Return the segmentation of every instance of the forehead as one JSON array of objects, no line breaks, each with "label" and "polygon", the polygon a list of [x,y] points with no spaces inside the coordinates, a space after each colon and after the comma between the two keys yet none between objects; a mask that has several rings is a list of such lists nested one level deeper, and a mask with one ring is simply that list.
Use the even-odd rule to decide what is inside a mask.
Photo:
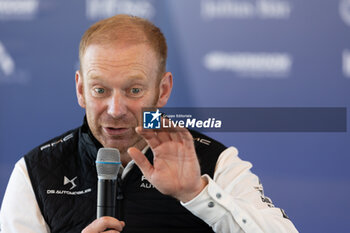
[{"label": "forehead", "polygon": [[84,76],[100,75],[100,73],[116,75],[127,73],[142,74],[146,76],[152,76],[156,75],[158,68],[158,61],[154,51],[148,44],[144,43],[135,44],[121,43],[110,43],[105,45],[95,44],[89,45],[86,50],[81,64]]}]

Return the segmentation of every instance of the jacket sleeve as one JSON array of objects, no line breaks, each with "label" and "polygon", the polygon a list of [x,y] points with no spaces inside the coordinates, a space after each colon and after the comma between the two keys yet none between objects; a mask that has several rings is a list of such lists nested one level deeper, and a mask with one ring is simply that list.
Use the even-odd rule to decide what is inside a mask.
[{"label": "jacket sleeve", "polygon": [[198,217],[210,225],[215,232],[226,233],[256,233],[260,232],[271,233],[281,233],[298,232],[291,221],[287,217],[281,209],[274,207],[270,199],[264,196],[262,187],[257,176],[250,171],[251,163],[241,160],[238,156],[238,151],[233,146],[223,151],[217,162],[213,179],[206,175],[203,176],[208,180],[208,184],[202,192],[192,200],[181,204]]},{"label": "jacket sleeve", "polygon": [[38,205],[36,199],[27,170],[24,158],[21,158],[16,164],[9,181],[3,200],[0,212],[0,232],[9,233],[18,233],[22,232],[31,233],[49,233],[50,231],[42,215]]}]

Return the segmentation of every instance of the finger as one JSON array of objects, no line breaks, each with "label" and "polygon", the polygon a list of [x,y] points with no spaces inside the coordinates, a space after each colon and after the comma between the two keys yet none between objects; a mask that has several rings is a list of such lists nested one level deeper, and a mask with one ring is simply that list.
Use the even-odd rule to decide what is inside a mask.
[{"label": "finger", "polygon": [[143,137],[151,148],[155,148],[161,144],[158,137],[157,138],[157,133],[153,130],[148,129],[146,130],[141,127],[136,127],[135,130],[137,133]]},{"label": "finger", "polygon": [[187,148],[194,148],[194,143],[193,138],[191,134],[186,128],[183,128],[179,130],[179,132],[181,136],[181,138],[184,144]]},{"label": "finger", "polygon": [[181,142],[181,144],[183,140],[182,138],[181,131],[184,129],[181,127],[175,127],[170,130],[170,134],[171,140],[177,142]]},{"label": "finger", "polygon": [[154,168],[153,167],[144,154],[138,149],[134,147],[130,147],[127,152],[134,161],[146,178],[149,180],[148,178],[150,177],[152,173]]},{"label": "finger", "polygon": [[170,133],[166,130],[161,130],[163,131],[159,131],[156,135],[156,136],[160,142],[161,143],[168,142],[166,141],[171,141]]},{"label": "finger", "polygon": [[171,119],[164,117],[161,118],[161,119],[163,123],[161,126],[162,126],[161,129],[162,130],[171,130],[176,128],[176,126],[174,126],[174,124]]},{"label": "finger", "polygon": [[182,142],[182,139],[179,131],[177,130],[172,130],[170,133],[171,140],[175,142]]},{"label": "finger", "polygon": [[112,229],[118,232],[122,231],[122,230],[125,225],[125,223],[120,221],[115,218],[106,216],[105,216],[95,220],[85,228],[82,232],[83,233],[89,233],[102,232],[107,229]]},{"label": "finger", "polygon": [[162,117],[163,122],[166,122],[162,125],[167,125],[167,127],[165,129],[164,127],[160,130],[158,132],[157,137],[158,137],[160,142],[174,141],[178,142],[181,138],[178,135],[178,129],[181,127],[176,127],[172,124],[170,123],[172,122],[171,119],[165,118]]}]

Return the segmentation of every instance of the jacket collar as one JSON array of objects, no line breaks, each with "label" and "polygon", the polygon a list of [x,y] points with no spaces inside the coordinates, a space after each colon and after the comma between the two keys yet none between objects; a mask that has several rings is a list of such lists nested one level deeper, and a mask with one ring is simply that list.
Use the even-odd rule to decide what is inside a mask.
[{"label": "jacket collar", "polygon": [[79,137],[80,137],[79,142],[79,151],[81,155],[86,154],[89,159],[91,159],[91,162],[95,163],[96,158],[98,150],[103,147],[101,143],[94,137],[89,127],[85,115],[84,119],[83,124],[80,128]]}]

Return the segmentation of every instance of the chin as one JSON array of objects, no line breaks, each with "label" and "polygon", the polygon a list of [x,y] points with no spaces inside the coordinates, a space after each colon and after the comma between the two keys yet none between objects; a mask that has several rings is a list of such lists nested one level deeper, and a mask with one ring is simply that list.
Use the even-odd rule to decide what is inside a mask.
[{"label": "chin", "polygon": [[132,141],[129,139],[110,139],[105,141],[107,142],[105,144],[104,142],[104,147],[115,148],[119,150],[121,152],[125,152],[128,148],[133,146],[136,143],[129,143]]}]

